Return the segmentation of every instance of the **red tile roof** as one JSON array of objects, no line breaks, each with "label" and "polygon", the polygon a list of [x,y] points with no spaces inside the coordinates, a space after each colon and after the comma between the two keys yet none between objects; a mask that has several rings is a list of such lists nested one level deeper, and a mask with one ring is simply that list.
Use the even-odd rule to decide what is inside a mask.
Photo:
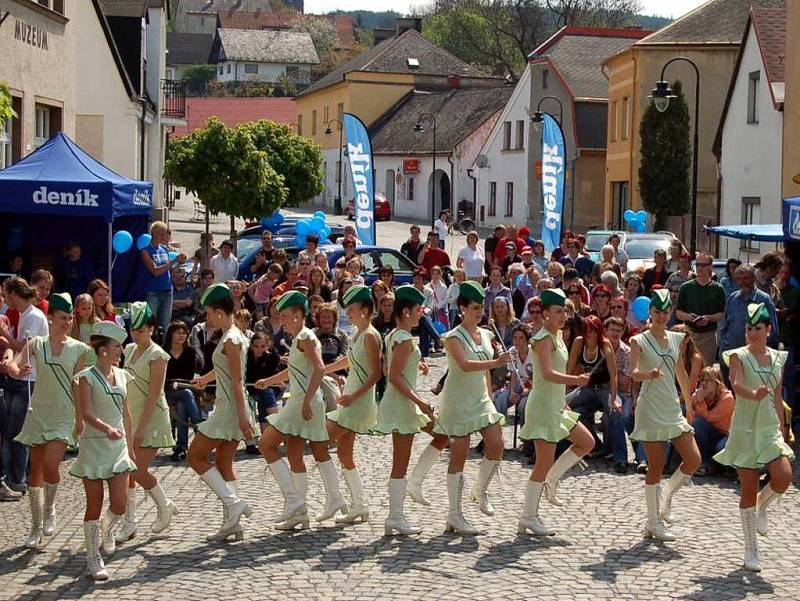
[{"label": "red tile roof", "polygon": [[756,33],[770,84],[785,82],[785,44],[786,22],[786,7],[759,7],[753,6],[752,11],[752,20]]},{"label": "red tile roof", "polygon": [[269,119],[281,124],[296,123],[296,106],[292,98],[265,98],[261,97],[253,98],[219,97],[195,97],[186,99],[186,114],[187,126],[176,127],[174,137],[181,137],[198,128],[202,128],[210,117],[216,116],[230,128],[245,122]]},{"label": "red tile roof", "polygon": [[[297,19],[303,15],[293,11],[274,13],[258,11],[223,10],[218,13],[219,27],[223,29],[286,29],[291,28]],[[355,43],[355,22],[352,17],[345,15],[310,15],[330,19],[334,23],[336,30],[335,45],[337,49],[351,49]]]}]

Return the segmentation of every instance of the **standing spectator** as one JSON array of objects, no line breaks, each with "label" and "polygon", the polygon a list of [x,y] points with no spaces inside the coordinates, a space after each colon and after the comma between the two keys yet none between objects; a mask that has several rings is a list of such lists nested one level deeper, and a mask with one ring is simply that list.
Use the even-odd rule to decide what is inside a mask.
[{"label": "standing spectator", "polygon": [[652,294],[653,286],[657,284],[664,286],[670,274],[666,266],[667,258],[667,252],[660,248],[655,250],[654,255],[654,266],[645,270],[643,279],[644,295],[650,297]]},{"label": "standing spectator", "polygon": [[491,305],[488,325],[490,332],[499,334],[501,341],[505,348],[510,348],[513,343],[512,337],[513,331],[521,325],[521,321],[516,318],[512,307],[507,298],[502,296],[496,296]]},{"label": "standing spectator", "polygon": [[189,343],[189,329],[184,321],[176,320],[169,325],[164,337],[163,348],[169,355],[166,369],[165,388],[166,399],[170,407],[174,408],[177,435],[176,442],[171,459],[176,462],[185,459],[188,446],[188,432],[189,424],[196,432],[196,426],[203,420],[193,391],[186,388],[173,388],[172,384],[176,381],[192,382],[196,374],[203,373],[203,367],[202,356]]},{"label": "standing spectator", "polygon": [[372,324],[383,338],[397,326],[393,315],[394,303],[394,294],[390,292],[385,296],[381,300],[378,304],[378,309],[374,318]]},{"label": "standing spectator", "polygon": [[383,297],[390,292],[388,286],[381,280],[375,280],[370,288],[372,298],[375,306],[377,306]]},{"label": "standing spectator", "polygon": [[644,289],[641,278],[637,274],[632,274],[625,277],[623,294],[628,304],[628,310],[627,321],[630,327],[640,331],[647,320],[640,320],[635,314],[633,310],[633,304],[636,299],[644,294]]},{"label": "standing spectator", "polygon": [[276,287],[283,276],[283,271],[280,265],[272,263],[268,268],[266,272],[248,286],[247,293],[255,305],[257,319],[263,318],[267,313],[268,305],[274,293]]},{"label": "standing spectator", "polygon": [[294,285],[299,279],[299,267],[295,264],[290,264],[285,273],[286,280],[274,288],[273,299],[277,298],[286,292],[294,289]]},{"label": "standing spectator", "polygon": [[258,277],[265,274],[272,260],[274,251],[273,242],[273,233],[266,229],[262,231],[261,239],[262,241],[262,247],[256,253],[252,264],[249,271]]},{"label": "standing spectator", "polygon": [[520,254],[522,250],[526,245],[525,241],[518,237],[516,228],[512,225],[510,225],[505,228],[505,239],[495,247],[493,253],[493,264],[500,264],[506,255],[506,244],[509,242],[513,243],[515,248],[515,254]]},{"label": "standing spectator", "polygon": [[[695,264],[697,275],[680,286],[676,308],[676,316],[688,326],[693,340],[701,353],[705,364],[710,366],[715,362],[717,354],[717,323],[723,319],[726,305],[725,291],[720,284],[712,280],[713,268],[713,258],[709,253],[699,252]],[[688,258],[682,256],[679,268],[683,270],[687,267]]]},{"label": "standing spectator", "polygon": [[308,260],[310,265],[312,265],[318,252],[319,241],[320,241],[319,235],[311,233],[307,235],[305,249],[300,251],[297,256],[301,260],[305,259]]},{"label": "standing spectator", "polygon": [[558,262],[561,258],[567,254],[567,246],[568,242],[574,238],[573,233],[569,230],[564,230],[561,237],[560,246],[556,247],[552,252],[550,258],[550,262]]},{"label": "standing spectator", "polygon": [[[169,257],[169,230],[165,222],[157,221],[150,226],[151,242],[139,252],[146,269],[147,274],[144,281],[145,300],[149,306],[155,318],[157,327],[163,332],[166,330],[171,320],[173,299],[173,288],[171,274],[172,262]],[[187,257],[183,254],[179,254],[175,260],[181,264]]]},{"label": "standing spectator", "polygon": [[732,392],[725,387],[719,370],[714,366],[704,367],[700,374],[697,390],[693,393],[692,404],[695,417],[693,424],[695,437],[702,459],[702,463],[696,474],[701,477],[711,475],[714,470],[713,456],[724,448],[727,440],[734,408],[734,398]]},{"label": "standing spectator", "polygon": [[605,285],[613,297],[622,295],[622,290],[619,284],[619,279],[616,273],[612,270],[605,270],[601,272],[600,279],[600,284]]},{"label": "standing spectator", "polygon": [[179,267],[173,271],[173,298],[172,315],[173,319],[182,321],[190,328],[193,326],[197,315],[197,308],[199,303],[197,294],[193,287],[186,282],[186,272]]},{"label": "standing spectator", "polygon": [[523,226],[519,228],[517,233],[518,237],[522,240],[525,245],[532,247],[535,242],[530,235],[531,234],[530,230],[527,226]]},{"label": "standing spectator", "polygon": [[310,273],[313,263],[313,262],[310,258],[303,256],[298,256],[297,263],[299,270],[299,279],[307,283],[309,279]]},{"label": "standing spectator", "polygon": [[59,278],[60,288],[69,293],[73,299],[86,291],[88,285],[94,278],[94,267],[91,260],[82,256],[82,250],[80,244],[74,241],[70,241],[65,245],[63,257],[61,259],[59,269]]},{"label": "standing spectator", "polygon": [[484,270],[486,275],[489,275],[491,268],[494,264],[494,253],[500,243],[504,240],[506,232],[505,226],[499,224],[495,226],[493,235],[485,240],[484,245],[484,253],[485,259]]},{"label": "standing spectator", "polygon": [[[724,311],[724,316],[719,325],[719,349],[720,355],[725,351],[735,349],[746,345],[747,305],[752,304],[764,303],[770,315],[771,329],[767,342],[770,347],[777,348],[778,340],[778,325],[776,309],[769,295],[755,288],[755,271],[752,264],[742,264],[735,271],[735,277],[739,290],[731,295],[727,300]],[[729,369],[723,360],[720,365],[724,382],[730,389]]]},{"label": "standing spectator", "polygon": [[282,278],[280,279],[278,283],[285,281],[287,271],[289,264],[286,253],[285,249],[280,248],[276,248],[273,252],[273,257],[272,264],[280,266],[282,270],[283,274]]},{"label": "standing spectator", "polygon": [[590,281],[594,284],[601,282],[601,275],[603,271],[610,269],[619,277],[621,277],[622,272],[619,265],[616,261],[614,248],[609,244],[602,246],[600,253],[600,261],[595,264],[591,270]]},{"label": "standing spectator", "polygon": [[445,251],[438,247],[438,234],[435,230],[428,233],[426,243],[419,255],[419,264],[426,269],[429,273],[431,268],[435,266],[443,267],[451,264],[449,256]]},{"label": "standing spectator", "polygon": [[338,321],[339,327],[346,335],[351,336],[353,333],[355,327],[351,324],[347,310],[343,303],[344,296],[348,289],[354,285],[354,281],[348,277],[344,277],[339,280],[335,301],[331,303],[338,310]]},{"label": "standing spectator", "polygon": [[538,296],[538,283],[541,276],[534,263],[531,265],[519,280],[512,294],[512,302],[516,314],[520,315],[524,315],[524,310],[529,300]]},{"label": "standing spectator", "polygon": [[214,283],[221,283],[238,278],[239,266],[238,259],[233,253],[233,243],[229,240],[224,240],[220,247],[220,252],[211,259],[210,266],[214,273]]},{"label": "standing spectator", "polygon": [[410,228],[410,236],[408,240],[401,245],[400,251],[414,263],[419,265],[419,255],[423,247],[423,243],[420,239],[420,235],[421,231],[419,225],[412,225]]},{"label": "standing spectator", "polygon": [[572,239],[567,242],[566,247],[567,254],[560,258],[559,262],[565,266],[574,268],[578,274],[584,281],[588,281],[591,273],[594,266],[594,262],[586,256],[579,254],[580,244],[576,239]]},{"label": "standing spectator", "polygon": [[533,245],[533,255],[532,259],[539,267],[542,274],[548,273],[547,272],[549,261],[545,254],[545,247],[542,240],[536,240]]},{"label": "standing spectator", "polygon": [[110,290],[107,284],[101,279],[94,279],[89,285],[87,292],[91,297],[93,301],[95,314],[100,321],[111,321],[123,326],[124,323],[120,317],[116,315],[116,310],[111,302],[110,295]]},{"label": "standing spectator", "polygon": [[[2,424],[0,430],[2,441],[2,460],[5,485],[13,491],[23,493],[27,490],[26,477],[26,470],[28,459],[28,447],[14,440],[22,429],[30,404],[31,395],[36,383],[36,371],[34,362],[31,362],[31,371],[20,378],[8,378],[2,401]],[[36,291],[21,277],[7,283],[6,288],[7,295],[6,302],[19,313],[19,322],[13,336],[4,322],[0,327],[0,337],[4,338],[9,349],[15,353],[21,352],[29,338],[49,335],[48,321],[44,313],[34,305]]]},{"label": "standing spectator", "polygon": [[625,274],[627,271],[627,267],[629,258],[625,250],[620,247],[621,242],[621,238],[619,234],[615,233],[609,237],[608,242],[614,249],[615,259],[620,268],[621,274]]},{"label": "standing spectator", "polygon": [[[261,333],[253,335],[247,354],[247,359],[245,375],[245,382],[252,383],[274,375],[280,371],[280,357],[274,348],[273,338]],[[255,402],[256,408],[257,422],[262,433],[266,429],[267,421],[267,416],[278,412],[278,398],[282,393],[282,389],[278,387],[268,387],[263,390],[250,385],[246,387],[249,397]],[[258,450],[254,447],[256,455]]]},{"label": "standing spectator", "polygon": [[[423,358],[427,357],[431,352],[431,345],[433,345],[433,353],[438,356],[439,349],[442,347],[441,337],[433,325],[433,321],[424,306],[418,327],[419,345],[421,354]],[[425,296],[425,286],[428,273],[423,267],[419,267],[413,274],[413,286]]]},{"label": "standing spectator", "polygon": [[[33,306],[40,310],[44,315],[48,314],[49,305],[48,300],[53,284],[53,276],[46,270],[40,269],[33,272],[30,284],[35,293],[35,295],[32,301]],[[5,315],[9,322],[12,330],[17,331],[20,317],[20,313],[11,305],[6,310]]]},{"label": "standing spectator", "polygon": [[504,279],[508,274],[509,267],[513,264],[522,262],[521,256],[517,254],[516,247],[512,241],[505,241],[505,254],[500,263]]},{"label": "standing spectator", "polygon": [[488,317],[494,299],[499,296],[505,297],[510,304],[512,301],[512,297],[510,289],[502,283],[502,270],[500,266],[493,266],[490,272],[489,279],[489,283],[486,288],[486,296],[484,302],[484,315]]},{"label": "standing spectator", "polygon": [[726,263],[724,274],[720,279],[719,282],[722,286],[726,295],[726,299],[732,294],[738,290],[738,286],[736,285],[735,274],[734,276],[735,271],[742,263],[738,258],[729,258]]},{"label": "standing spectator", "polygon": [[446,247],[446,239],[448,232],[450,220],[448,210],[442,210],[440,213],[439,218],[434,221],[433,227],[437,232],[439,236],[438,245],[443,251]]},{"label": "standing spectator", "polygon": [[667,262],[666,267],[669,272],[677,271],[679,264],[681,255],[687,252],[681,241],[676,239],[671,242],[669,249],[669,259]]},{"label": "standing spectator", "polygon": [[199,279],[198,286],[196,290],[199,299],[202,295],[206,289],[214,283],[214,272],[210,268],[206,268],[201,271],[199,275]]},{"label": "standing spectator", "polygon": [[477,233],[473,231],[467,234],[466,239],[467,245],[459,251],[456,262],[456,267],[463,270],[466,278],[472,280],[480,282],[482,280],[484,265],[486,259],[482,250],[478,247],[479,237]]},{"label": "standing spectator", "polygon": [[448,314],[449,327],[452,328],[460,322],[457,301],[460,294],[460,284],[466,280],[466,276],[463,269],[456,269],[453,275],[453,282],[449,287],[447,292]]},{"label": "standing spectator", "polygon": [[443,276],[442,269],[435,265],[430,272],[431,280],[424,287],[423,293],[425,298],[423,305],[424,309],[429,309],[433,320],[442,322],[447,326],[449,321],[447,295],[448,297],[448,290],[446,285],[443,281]]},{"label": "standing spectator", "polygon": [[390,292],[395,289],[394,275],[394,268],[390,265],[382,265],[378,273],[378,277],[384,282]]},{"label": "standing spectator", "polygon": [[789,259],[785,258],[778,275],[776,283],[781,297],[782,303],[777,312],[779,324],[779,340],[783,343],[787,356],[783,377],[784,399],[792,410],[794,431],[800,434],[800,406],[797,402],[795,387],[796,367],[796,348],[800,339],[800,328],[798,328],[798,322],[800,315],[800,288],[792,284],[793,264]]},{"label": "standing spectator", "polygon": [[557,261],[550,261],[548,268],[548,278],[553,288],[561,288],[565,272],[565,268],[563,264]]},{"label": "standing spectator", "polygon": [[610,300],[612,295],[610,290],[604,284],[600,284],[592,290],[592,302],[590,314],[598,317],[602,322],[607,318],[611,316],[610,309]]},{"label": "standing spectator", "polygon": [[[621,337],[622,341],[627,344],[631,337],[639,332],[639,330],[631,327],[627,322],[626,318],[628,313],[628,301],[622,296],[616,296],[611,298],[609,306],[611,317],[616,317],[623,321],[624,327]],[[608,317],[604,322],[608,320]]]},{"label": "standing spectator", "polygon": [[350,260],[355,257],[357,257],[356,251],[356,247],[359,242],[357,238],[353,236],[346,236],[342,238],[342,243],[343,255],[337,260],[337,264],[340,260],[341,261],[346,264]]},{"label": "standing spectator", "polygon": [[[82,293],[76,298],[73,304],[73,320],[69,336],[86,344],[89,346],[90,342],[92,327],[101,320],[95,314],[92,298],[88,293]],[[86,355],[86,367],[92,367],[96,362],[96,356],[93,349],[90,348]]]},{"label": "standing spectator", "polygon": [[[678,259],[678,266],[677,270],[673,271],[667,279],[664,286],[671,292],[677,292],[684,283],[695,277],[695,273],[691,269],[691,255],[687,252],[683,252]],[[698,255],[697,261],[701,260]]]},{"label": "standing spectator", "polygon": [[588,317],[591,313],[591,307],[583,303],[581,290],[576,282],[573,282],[565,287],[564,291],[567,297],[573,304],[574,310],[576,314],[583,318]]},{"label": "standing spectator", "polygon": [[22,277],[23,273],[24,264],[22,255],[14,254],[9,257],[7,264],[8,264],[8,271],[13,275],[17,277]]},{"label": "standing spectator", "polygon": [[314,331],[320,343],[322,358],[325,365],[329,365],[345,355],[349,346],[349,339],[347,334],[343,330],[339,328],[339,312],[335,303],[325,303],[318,309],[317,316],[318,327]]},{"label": "standing spectator", "polygon": [[776,252],[767,252],[755,265],[755,279],[756,287],[770,296],[776,306],[780,304],[778,291],[774,281],[780,270],[783,262],[781,254]]}]

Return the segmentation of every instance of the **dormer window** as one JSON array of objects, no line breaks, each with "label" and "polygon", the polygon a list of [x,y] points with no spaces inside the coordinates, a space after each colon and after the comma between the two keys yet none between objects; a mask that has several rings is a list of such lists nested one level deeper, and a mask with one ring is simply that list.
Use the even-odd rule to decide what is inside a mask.
[{"label": "dormer window", "polygon": [[420,65],[418,59],[416,58],[407,58],[407,64],[409,69],[418,69]]}]

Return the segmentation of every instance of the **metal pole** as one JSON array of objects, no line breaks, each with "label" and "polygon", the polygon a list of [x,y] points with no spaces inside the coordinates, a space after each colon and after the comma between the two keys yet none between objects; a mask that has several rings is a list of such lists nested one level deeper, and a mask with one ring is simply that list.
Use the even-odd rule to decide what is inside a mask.
[{"label": "metal pole", "polygon": [[695,258],[695,253],[697,249],[697,222],[698,168],[699,128],[699,119],[700,111],[699,107],[700,93],[700,76],[698,68],[694,65],[696,73],[695,100],[694,136],[693,141],[693,162],[692,185],[691,214],[691,242],[690,246],[692,258]]},{"label": "metal pole", "polygon": [[433,197],[431,217],[431,226],[433,227],[436,217],[436,193],[437,189],[436,176],[436,122],[435,117],[432,116],[433,126]]},{"label": "metal pole", "polygon": [[113,258],[113,242],[112,244],[113,233],[112,229],[114,225],[109,221],[108,228],[108,275],[109,297],[112,303],[113,302],[112,291],[112,274],[113,268],[112,264]]},{"label": "metal pole", "polygon": [[342,214],[342,182],[343,144],[343,125],[339,120],[339,128],[340,132],[339,141],[339,151],[338,174],[338,194],[334,204],[334,212],[337,216]]}]

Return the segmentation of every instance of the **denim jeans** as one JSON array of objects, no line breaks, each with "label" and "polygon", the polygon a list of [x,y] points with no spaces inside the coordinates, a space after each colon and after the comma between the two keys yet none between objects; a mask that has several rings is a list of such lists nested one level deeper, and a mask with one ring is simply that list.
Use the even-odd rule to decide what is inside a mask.
[{"label": "denim jeans", "polygon": [[176,448],[184,450],[188,450],[188,423],[191,422],[192,426],[196,427],[203,419],[192,391],[187,389],[179,389],[166,393],[167,399],[170,405],[174,405],[177,415],[177,423],[176,428],[177,432],[176,443]]},{"label": "denim jeans", "polygon": [[[24,381],[8,379],[0,409],[0,434],[2,438],[2,454],[3,470],[6,484],[11,488],[21,492],[26,490],[26,471],[28,459],[28,447],[13,440],[21,431],[27,414],[29,404],[28,383]],[[31,393],[33,392],[34,384],[33,381],[30,386]]]},{"label": "denim jeans", "polygon": [[[627,434],[630,435],[633,431],[635,423],[635,417],[633,413],[633,402],[631,397],[629,394],[619,393],[618,395],[623,404],[622,416]],[[647,460],[643,444],[638,441],[631,441],[635,456],[635,460],[638,462],[646,462]]]},{"label": "denim jeans", "polygon": [[419,329],[420,350],[423,358],[428,356],[429,354],[432,342],[439,342],[441,339],[439,334],[435,329],[429,315],[423,315],[420,320],[418,329]]},{"label": "denim jeans", "polygon": [[268,413],[268,409],[277,408],[277,399],[275,391],[273,388],[267,388],[262,390],[256,390],[250,393],[250,396],[255,400],[257,411],[257,420],[259,424],[266,423]]},{"label": "denim jeans", "polygon": [[161,328],[165,332],[171,320],[172,313],[173,295],[171,288],[170,290],[154,291],[145,292],[145,300],[149,306],[155,318],[157,328]]},{"label": "denim jeans", "polygon": [[713,467],[712,456],[723,449],[728,439],[727,435],[719,433],[705,418],[697,416],[694,420],[693,424],[695,431],[695,439],[700,451],[702,459],[702,464],[707,467]]},{"label": "denim jeans", "polygon": [[627,462],[627,445],[625,435],[625,425],[622,413],[611,410],[609,387],[591,388],[587,386],[581,389],[577,396],[570,403],[571,409],[581,415],[580,420],[596,438],[594,419],[596,412],[601,411],[604,416],[604,446],[610,450],[615,462]]}]

